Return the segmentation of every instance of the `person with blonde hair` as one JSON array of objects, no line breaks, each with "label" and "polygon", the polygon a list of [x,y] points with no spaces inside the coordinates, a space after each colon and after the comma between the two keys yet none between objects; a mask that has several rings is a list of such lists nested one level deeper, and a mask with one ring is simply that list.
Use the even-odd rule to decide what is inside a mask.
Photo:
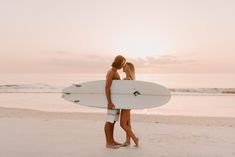
[{"label": "person with blonde hair", "polygon": [[[130,141],[132,137],[132,139],[137,147],[139,146],[139,141],[138,137],[136,137],[132,130],[131,125],[131,113],[130,115],[131,110],[129,109],[122,109],[121,111],[121,115],[120,126],[125,130],[126,134],[126,141],[120,146],[126,147],[124,146],[129,146],[131,141]],[[125,72],[126,76],[124,79],[125,80],[135,80],[135,69],[133,64],[129,62],[127,62],[125,66],[123,68],[123,72]]]},{"label": "person with blonde hair", "polygon": [[121,69],[125,66],[126,60],[123,56],[119,55],[117,56],[116,56],[112,64],[112,68],[107,72],[106,79],[105,91],[108,104],[107,105],[107,119],[104,128],[106,140],[106,148],[110,148],[115,149],[119,148],[121,145],[121,144],[115,141],[114,138],[114,126],[116,121],[118,121],[119,117],[120,110],[116,109],[114,109],[115,107],[111,99],[111,90],[110,90],[112,83],[113,80],[120,80],[120,77],[117,71]]}]

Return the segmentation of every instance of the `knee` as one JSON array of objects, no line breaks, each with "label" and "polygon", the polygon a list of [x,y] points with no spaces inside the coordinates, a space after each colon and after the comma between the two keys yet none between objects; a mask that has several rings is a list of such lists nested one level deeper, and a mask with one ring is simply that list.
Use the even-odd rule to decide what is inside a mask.
[{"label": "knee", "polygon": [[110,125],[107,121],[104,126],[104,130],[107,131],[110,129]]}]

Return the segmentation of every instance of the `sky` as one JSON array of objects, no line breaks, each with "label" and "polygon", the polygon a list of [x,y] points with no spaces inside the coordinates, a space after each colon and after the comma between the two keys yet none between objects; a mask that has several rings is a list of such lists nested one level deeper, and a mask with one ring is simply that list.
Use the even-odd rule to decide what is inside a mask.
[{"label": "sky", "polygon": [[0,0],[0,74],[11,73],[105,73],[109,68],[115,56],[120,54],[126,57],[128,61],[133,62],[136,67],[136,71],[140,73],[235,73],[235,0]]}]

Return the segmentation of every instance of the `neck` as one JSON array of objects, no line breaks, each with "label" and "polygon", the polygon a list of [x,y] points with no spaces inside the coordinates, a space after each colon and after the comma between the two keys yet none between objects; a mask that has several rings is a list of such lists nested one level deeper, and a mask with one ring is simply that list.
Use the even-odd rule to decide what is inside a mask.
[{"label": "neck", "polygon": [[112,67],[112,70],[116,72],[117,72],[117,68]]}]

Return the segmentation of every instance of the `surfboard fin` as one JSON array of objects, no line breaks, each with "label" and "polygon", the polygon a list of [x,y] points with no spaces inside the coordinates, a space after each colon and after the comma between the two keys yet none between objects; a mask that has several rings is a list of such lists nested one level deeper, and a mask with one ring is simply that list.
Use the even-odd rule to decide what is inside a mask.
[{"label": "surfboard fin", "polygon": [[82,87],[82,85],[78,84],[72,84],[75,85],[77,87]]},{"label": "surfboard fin", "polygon": [[76,103],[81,102],[79,100],[75,100],[74,103]]}]

